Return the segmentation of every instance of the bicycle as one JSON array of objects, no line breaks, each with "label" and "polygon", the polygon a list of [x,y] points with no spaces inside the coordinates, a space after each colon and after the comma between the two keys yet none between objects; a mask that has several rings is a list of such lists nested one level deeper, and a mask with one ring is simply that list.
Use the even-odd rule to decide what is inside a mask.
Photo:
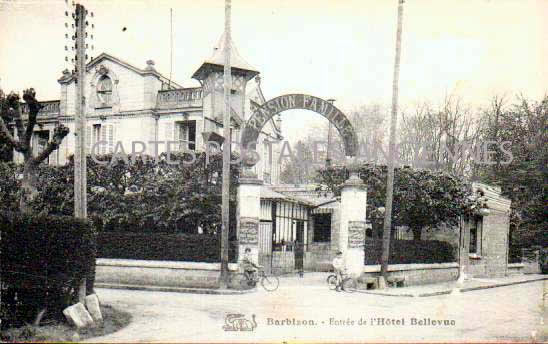
[{"label": "bicycle", "polygon": [[240,287],[243,289],[249,289],[254,287],[260,282],[261,286],[267,291],[275,291],[279,285],[279,281],[278,277],[274,276],[267,276],[264,271],[265,270],[260,269],[255,273],[253,273],[251,277],[248,273],[238,273],[232,277],[232,285]]},{"label": "bicycle", "polygon": [[338,287],[342,290],[343,290],[349,293],[352,293],[357,290],[357,283],[355,279],[345,272],[346,273],[342,273],[340,285],[338,282],[338,279],[336,274],[329,275],[327,278],[327,282],[330,290],[334,290]]}]

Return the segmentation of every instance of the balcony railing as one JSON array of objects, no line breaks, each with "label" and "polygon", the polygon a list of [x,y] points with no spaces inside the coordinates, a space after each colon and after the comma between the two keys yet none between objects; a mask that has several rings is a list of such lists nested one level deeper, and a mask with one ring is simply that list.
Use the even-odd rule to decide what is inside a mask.
[{"label": "balcony railing", "polygon": [[202,87],[197,87],[195,88],[187,88],[172,90],[166,90],[158,92],[157,101],[157,106],[161,108],[169,107],[176,106],[174,107],[186,106],[199,105],[194,102],[201,101],[202,97]]},{"label": "balcony railing", "polygon": [[[42,115],[59,114],[60,110],[60,101],[58,100],[53,100],[55,101],[50,101],[40,102],[40,104],[44,107],[40,110],[39,115]],[[27,115],[29,112],[28,105],[24,102],[21,107],[21,110],[24,115]]]}]

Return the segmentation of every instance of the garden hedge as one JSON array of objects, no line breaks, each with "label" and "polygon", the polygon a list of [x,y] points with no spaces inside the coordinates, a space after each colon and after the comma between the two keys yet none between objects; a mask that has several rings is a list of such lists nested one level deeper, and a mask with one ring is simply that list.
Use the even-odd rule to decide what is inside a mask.
[{"label": "garden hedge", "polygon": [[[440,263],[455,262],[456,260],[452,246],[447,242],[431,240],[432,241],[414,240],[391,240],[390,245],[390,249],[389,264],[425,264]],[[367,239],[365,242],[365,256],[364,263],[367,265],[373,265],[380,264],[382,251],[382,239]]]},{"label": "garden hedge", "polygon": [[60,311],[67,306],[76,302],[79,282],[83,278],[88,279],[88,292],[92,291],[95,269],[96,247],[96,236],[92,225],[87,221],[66,216],[29,215],[12,212],[0,212],[1,250],[1,264],[0,269],[1,279],[5,289],[2,295],[3,320],[17,323],[30,320],[40,308],[47,307],[50,315],[63,317]]},{"label": "garden hedge", "polygon": [[[98,234],[98,257],[103,258],[135,259],[148,260],[180,261],[201,262],[220,262],[220,242],[217,235],[205,234],[183,234],[161,233],[111,232],[103,232]],[[231,243],[229,250],[229,260],[234,262],[236,254],[236,245]]]}]

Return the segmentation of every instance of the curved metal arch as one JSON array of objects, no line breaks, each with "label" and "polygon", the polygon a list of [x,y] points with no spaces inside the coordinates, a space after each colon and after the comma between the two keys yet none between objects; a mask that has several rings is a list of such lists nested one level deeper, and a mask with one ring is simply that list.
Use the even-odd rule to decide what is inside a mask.
[{"label": "curved metal arch", "polygon": [[332,104],[325,100],[314,96],[303,94],[286,94],[272,99],[260,105],[252,101],[253,114],[245,123],[241,138],[242,147],[246,149],[252,149],[257,140],[260,133],[265,124],[274,116],[283,111],[294,109],[306,109],[317,113],[328,119],[336,128],[344,141],[345,155],[350,156],[356,156],[358,147],[358,141],[356,133],[351,123],[344,113]]}]

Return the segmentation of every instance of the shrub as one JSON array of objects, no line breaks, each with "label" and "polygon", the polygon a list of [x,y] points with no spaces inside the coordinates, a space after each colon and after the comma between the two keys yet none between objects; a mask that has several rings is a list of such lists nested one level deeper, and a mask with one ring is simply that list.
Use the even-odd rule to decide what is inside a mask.
[{"label": "shrub", "polygon": [[[98,234],[98,257],[103,258],[135,259],[150,260],[184,261],[201,262],[220,262],[220,242],[217,235],[203,234],[182,234],[160,233],[141,233],[119,232],[103,232]],[[234,243],[229,246],[229,260],[234,262],[236,249]]]},{"label": "shrub", "polygon": [[508,263],[521,263],[522,261],[522,251],[520,248],[513,245],[510,245],[509,248],[509,254]]},{"label": "shrub", "polygon": [[[391,240],[390,245],[390,251],[389,264],[425,264],[438,263],[455,262],[456,258],[453,252],[453,248],[449,243],[441,241],[405,240]],[[382,251],[382,239],[368,239],[365,243],[365,256],[364,263],[367,265],[373,265],[380,264]]]},{"label": "shrub", "polygon": [[[214,234],[220,229],[221,219],[222,171],[222,155],[218,154],[209,157],[208,164],[205,153],[197,153],[195,162],[190,164],[169,165],[162,159],[156,161],[151,157],[125,161],[121,159],[114,164],[100,165],[88,156],[87,165],[88,179],[88,215],[100,231],[142,231],[184,233],[198,233],[199,226],[205,233]],[[55,166],[39,165],[38,170],[38,195],[30,204],[35,212],[69,216],[73,214],[74,204],[73,198],[74,168],[71,157],[65,166]],[[21,166],[0,162],[0,206],[0,210],[13,210],[18,208],[19,193],[21,189],[21,182],[16,177],[21,171]],[[231,164],[231,209],[236,209],[237,184],[239,177],[239,165]],[[188,161],[181,153],[174,154],[173,160]],[[96,157],[102,161],[112,161],[112,154]],[[235,224],[235,213],[231,212],[231,224]],[[231,159],[238,159],[235,153]]]},{"label": "shrub", "polygon": [[38,310],[47,307],[49,316],[62,317],[61,310],[77,301],[78,286],[83,277],[88,279],[88,291],[92,291],[96,252],[96,237],[92,225],[87,221],[66,216],[58,216],[32,215],[8,212],[0,212],[0,220],[2,265],[0,269],[1,278],[7,289],[2,298],[2,308],[8,310],[4,317],[2,324],[10,323],[17,325],[30,320]]},{"label": "shrub", "polygon": [[2,200],[0,203],[0,209],[14,211],[18,209],[19,202],[19,198],[20,180],[17,179],[17,175],[22,172],[22,167],[17,165],[13,163],[0,162],[0,200]]}]

